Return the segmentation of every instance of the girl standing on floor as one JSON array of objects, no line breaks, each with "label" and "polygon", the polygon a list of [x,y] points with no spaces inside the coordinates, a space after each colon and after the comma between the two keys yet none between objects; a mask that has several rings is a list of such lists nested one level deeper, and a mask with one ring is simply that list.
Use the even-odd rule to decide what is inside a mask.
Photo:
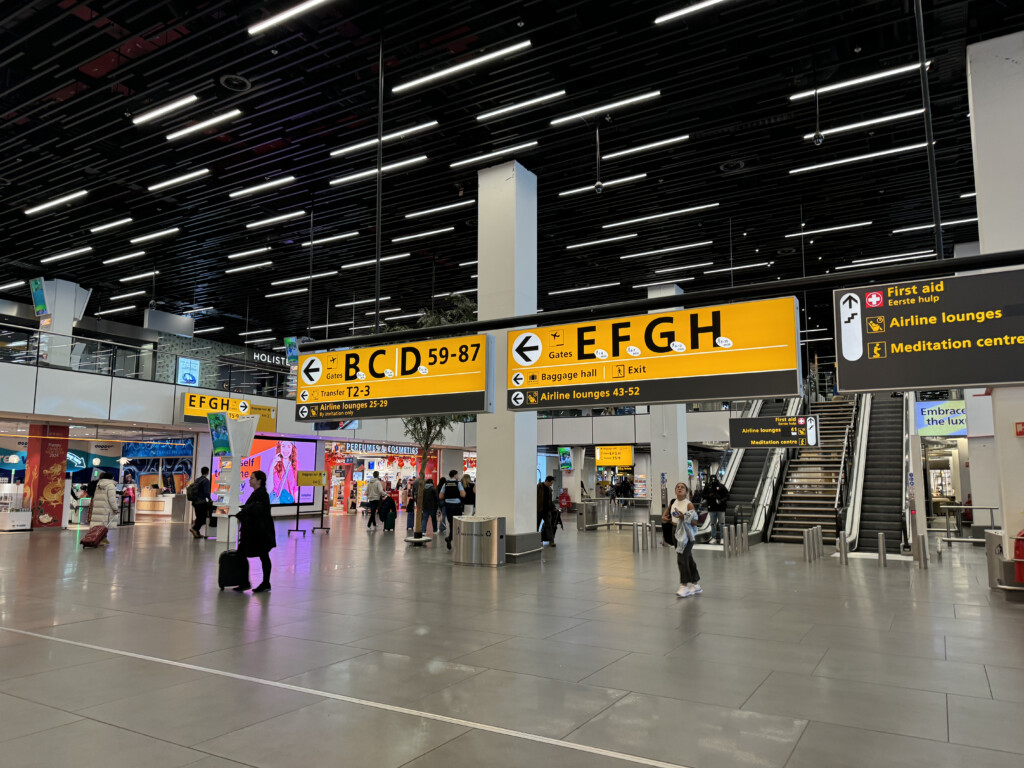
[{"label": "girl standing on floor", "polygon": [[669,508],[669,513],[676,525],[675,531],[677,558],[680,575],[680,585],[676,594],[681,598],[701,594],[700,577],[692,552],[697,532],[697,513],[693,504],[689,499],[689,487],[681,482],[675,485],[676,496]]}]

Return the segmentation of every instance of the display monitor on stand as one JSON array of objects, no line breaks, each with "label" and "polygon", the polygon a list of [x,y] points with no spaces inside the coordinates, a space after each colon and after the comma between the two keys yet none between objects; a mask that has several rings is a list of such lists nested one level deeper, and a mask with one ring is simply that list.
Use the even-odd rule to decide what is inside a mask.
[{"label": "display monitor on stand", "polygon": [[223,412],[212,412],[207,415],[210,430],[214,456],[218,458],[220,469],[213,492],[216,497],[214,517],[218,518],[217,541],[233,543],[237,541],[238,526],[237,515],[240,507],[241,483],[241,462],[250,450],[258,424],[259,416],[241,416],[233,417]]}]

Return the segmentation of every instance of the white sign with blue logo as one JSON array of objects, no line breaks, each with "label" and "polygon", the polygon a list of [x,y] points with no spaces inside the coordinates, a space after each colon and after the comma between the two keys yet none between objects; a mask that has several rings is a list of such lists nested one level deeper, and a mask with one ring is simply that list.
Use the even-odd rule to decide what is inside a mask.
[{"label": "white sign with blue logo", "polygon": [[199,384],[201,361],[197,359],[192,359],[179,356],[178,361],[177,375],[176,384],[181,385],[194,386]]}]

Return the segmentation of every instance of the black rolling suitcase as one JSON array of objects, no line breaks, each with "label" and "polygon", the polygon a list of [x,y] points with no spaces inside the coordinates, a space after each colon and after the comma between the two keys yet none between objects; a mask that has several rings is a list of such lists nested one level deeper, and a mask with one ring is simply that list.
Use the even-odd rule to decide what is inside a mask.
[{"label": "black rolling suitcase", "polygon": [[220,590],[230,587],[243,585],[249,583],[248,568],[248,560],[237,550],[228,550],[220,554],[218,565],[218,582]]}]

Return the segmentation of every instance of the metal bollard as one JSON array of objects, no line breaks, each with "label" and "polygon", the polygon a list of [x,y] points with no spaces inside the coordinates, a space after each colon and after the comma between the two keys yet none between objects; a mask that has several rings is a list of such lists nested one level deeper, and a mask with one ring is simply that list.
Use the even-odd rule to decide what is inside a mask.
[{"label": "metal bollard", "polygon": [[643,537],[643,547],[645,550],[650,549],[651,544],[650,531],[650,523],[641,523],[642,528],[641,532]]},{"label": "metal bollard", "polygon": [[879,567],[887,567],[886,557],[885,538],[884,532],[878,532],[878,545]]},{"label": "metal bollard", "polygon": [[723,551],[725,558],[730,558],[732,553],[731,550],[731,543],[730,538],[731,532],[729,526],[723,524],[722,528],[723,536]]},{"label": "metal bollard", "polygon": [[926,534],[919,534],[919,569],[929,569],[929,558],[927,538]]},{"label": "metal bollard", "polygon": [[638,552],[640,547],[639,542],[639,537],[638,524],[634,522],[633,527],[633,534],[632,547],[634,552]]},{"label": "metal bollard", "polygon": [[804,562],[810,562],[811,560],[810,542],[809,529],[805,529],[802,533],[803,549],[803,556]]},{"label": "metal bollard", "polygon": [[819,559],[824,556],[823,531],[821,525],[816,526],[816,536],[817,554]]},{"label": "metal bollard", "polygon": [[651,548],[653,549],[658,548],[658,538],[660,531],[660,526],[656,522],[652,521],[650,522]]},{"label": "metal bollard", "polygon": [[745,522],[740,525],[740,540],[741,550],[743,554],[749,553],[749,538],[748,523]]},{"label": "metal bollard", "polygon": [[848,544],[845,531],[840,531],[838,540],[840,561],[840,565],[848,565]]}]

